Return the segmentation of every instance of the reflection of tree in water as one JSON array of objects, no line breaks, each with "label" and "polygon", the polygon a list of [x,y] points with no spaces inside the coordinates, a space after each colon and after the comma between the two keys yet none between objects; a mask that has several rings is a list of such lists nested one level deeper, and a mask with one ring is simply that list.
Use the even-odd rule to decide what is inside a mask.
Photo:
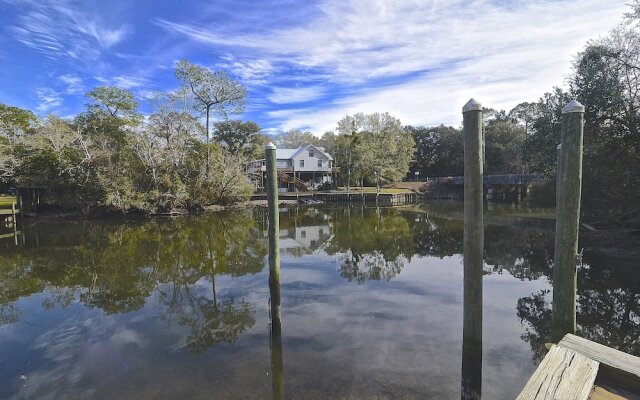
[{"label": "reflection of tree in water", "polygon": [[162,286],[158,288],[158,302],[166,306],[166,310],[163,314],[163,319],[171,325],[176,324],[189,327],[191,332],[186,340],[187,347],[196,354],[201,354],[211,347],[223,342],[233,342],[241,334],[255,324],[254,311],[251,304],[242,299],[238,302],[232,297],[219,301],[215,294],[196,294],[191,286],[186,285],[176,291],[174,286],[170,285],[173,290],[164,291]]},{"label": "reflection of tree in water", "polygon": [[359,285],[371,280],[383,280],[388,281],[400,273],[404,265],[404,257],[400,256],[394,260],[387,261],[382,253],[376,251],[370,254],[365,254],[360,256],[354,255],[349,251],[343,256],[342,263],[340,267],[340,276],[350,281],[356,281]]},{"label": "reflection of tree in water", "polygon": [[637,261],[633,259],[622,259],[616,260],[609,257],[587,258],[588,266],[580,270],[578,283],[578,304],[579,310],[578,319],[581,329],[581,334],[586,338],[598,342],[612,343],[618,348],[631,354],[640,355],[640,278],[637,268]]},{"label": "reflection of tree in water", "polygon": [[364,283],[369,280],[389,280],[400,273],[406,261],[411,259],[415,251],[415,245],[408,219],[411,215],[402,213],[395,209],[355,208],[330,210],[332,217],[334,235],[325,248],[326,254],[337,255],[341,260],[340,273],[346,280]]},{"label": "reflection of tree in water", "polygon": [[[114,223],[63,223],[46,225],[52,232],[40,231],[39,246],[17,247],[0,256],[0,292],[0,317],[9,323],[19,320],[12,304],[21,297],[44,291],[43,307],[67,306],[75,297],[88,306],[99,308],[110,314],[134,311],[142,307],[154,291],[159,292],[160,304],[167,307],[165,313],[177,315],[171,321],[192,327],[194,334],[189,337],[188,344],[197,352],[203,351],[205,345],[230,340],[254,324],[253,312],[249,303],[230,298],[219,301],[215,295],[215,276],[220,275],[239,276],[261,272],[266,251],[266,244],[255,226],[251,213],[217,213],[195,217],[172,219],[155,219],[144,222]],[[197,282],[204,278],[211,282],[214,294],[208,297],[200,293],[195,296],[191,293]]]},{"label": "reflection of tree in water", "polygon": [[501,273],[506,270],[513,276],[522,280],[534,280],[551,273],[553,258],[553,238],[549,231],[534,229],[526,229],[509,226],[497,225],[486,225],[485,230],[485,251],[484,262],[492,267],[492,272]]},{"label": "reflection of tree in water", "polygon": [[242,299],[237,305],[233,298],[219,302],[218,304],[208,301],[199,307],[204,321],[200,324],[190,324],[193,333],[187,339],[187,346],[196,353],[202,353],[207,349],[221,342],[233,342],[241,334],[255,324],[254,312],[251,304]]},{"label": "reflection of tree in water", "polygon": [[[585,267],[578,269],[577,330],[579,335],[586,338],[635,355],[640,355],[640,279],[638,275],[635,261],[628,259],[615,259],[587,255],[585,257]],[[524,341],[530,342],[536,361],[545,356],[544,343],[550,341],[551,325],[551,301],[549,291],[542,291],[520,299],[517,306],[518,316],[525,325]]]},{"label": "reflection of tree in water", "polygon": [[551,334],[551,308],[549,300],[550,290],[542,290],[528,297],[520,298],[517,303],[517,314],[521,322],[525,327],[525,332],[520,336],[523,340],[529,343],[532,349],[534,361],[539,362],[543,359],[546,352],[545,343],[550,342]]},{"label": "reflection of tree in water", "polygon": [[455,254],[461,254],[463,250],[463,224],[462,220],[448,219],[431,215],[428,213],[416,213],[410,221],[416,246],[416,254],[424,256],[430,256],[442,258],[451,256]]}]

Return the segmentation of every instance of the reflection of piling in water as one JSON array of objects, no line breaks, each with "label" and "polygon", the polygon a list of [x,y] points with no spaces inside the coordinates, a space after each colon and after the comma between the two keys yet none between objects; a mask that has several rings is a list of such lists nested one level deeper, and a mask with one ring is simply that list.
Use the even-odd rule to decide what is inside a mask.
[{"label": "reflection of piling in water", "polygon": [[272,304],[271,340],[270,348],[271,356],[272,386],[273,398],[277,400],[283,399],[284,384],[283,367],[283,352],[282,347],[281,324],[280,316],[273,313],[273,302]]},{"label": "reflection of piling in water", "polygon": [[268,219],[269,253],[269,273],[270,307],[271,324],[270,339],[271,364],[273,399],[282,399],[284,383],[283,376],[283,365],[280,305],[281,307],[280,288],[279,220],[278,197],[276,166],[276,146],[270,143],[265,146],[265,154],[267,173]]},{"label": "reflection of piling in water", "polygon": [[576,325],[576,271],[578,252],[578,237],[580,210],[582,167],[583,145],[583,129],[584,107],[574,99],[562,109],[561,143],[559,154],[559,170],[557,174],[557,197],[555,251],[554,256],[552,322],[552,339],[557,342],[567,333],[575,333]]},{"label": "reflection of piling in water", "polygon": [[463,239],[464,267],[464,305],[462,379],[462,399],[479,399],[481,394],[482,366],[482,322],[483,292],[482,288],[483,266],[483,247],[484,243],[483,224],[483,194],[482,105],[472,98],[463,108],[464,142],[464,235]]},{"label": "reflection of piling in water", "polygon": [[475,400],[481,398],[482,376],[482,342],[479,346],[473,343],[468,343],[463,341],[462,362],[461,396],[461,400]]}]

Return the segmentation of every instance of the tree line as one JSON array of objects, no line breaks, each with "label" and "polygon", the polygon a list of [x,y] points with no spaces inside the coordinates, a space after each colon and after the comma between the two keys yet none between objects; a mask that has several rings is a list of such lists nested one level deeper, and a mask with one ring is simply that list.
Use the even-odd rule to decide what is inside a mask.
[{"label": "tree line", "polygon": [[[246,197],[252,190],[244,174],[244,160],[240,152],[227,150],[220,139],[212,142],[208,120],[211,113],[223,119],[215,129],[232,129],[234,125],[226,120],[227,115],[243,111],[246,95],[246,88],[223,72],[214,72],[184,60],[176,65],[175,75],[182,86],[176,92],[157,92],[151,102],[154,111],[144,118],[132,92],[117,87],[99,86],[88,92],[86,110],[67,120],[53,114],[40,118],[31,111],[0,104],[0,176],[5,185],[49,187],[52,194],[50,201],[61,206],[89,211],[100,209],[127,211],[161,212],[178,208],[190,208],[213,203],[229,203]],[[206,119],[205,125],[201,123],[202,116]]]},{"label": "tree line", "polygon": [[[337,128],[322,135],[298,130],[266,136],[255,122],[230,118],[243,111],[247,94],[246,88],[223,71],[214,71],[187,61],[180,61],[174,70],[180,89],[170,92],[158,92],[151,101],[152,113],[144,117],[132,92],[117,87],[101,86],[88,92],[86,110],[67,120],[51,114],[42,118],[27,110],[0,104],[0,179],[3,185],[44,186],[51,188],[55,204],[84,210],[107,209],[125,211],[161,212],[178,208],[198,208],[212,203],[224,204],[246,199],[253,189],[245,174],[246,161],[263,157],[263,145],[272,139],[279,148],[296,148],[310,143],[323,148],[335,158],[334,185],[351,187],[413,179],[416,172],[422,177],[463,175],[463,138],[460,126],[403,126],[398,118],[385,113],[347,115],[337,122]],[[567,90],[557,87],[541,96],[537,102],[522,102],[509,111],[484,108],[485,174],[543,173],[550,181],[536,188],[533,198],[553,205],[556,150],[560,137],[561,108],[574,97],[585,106],[584,166],[583,199],[587,210],[627,210],[640,199],[640,2],[636,1],[622,23],[603,38],[590,41],[575,58]]]},{"label": "tree line", "polygon": [[[542,173],[549,178],[547,184],[537,187],[534,195],[545,205],[553,205],[557,154],[556,149],[560,141],[562,109],[573,97],[585,106],[583,178],[583,208],[587,213],[601,215],[607,213],[622,214],[640,204],[640,1],[634,1],[633,9],[616,28],[604,37],[589,41],[575,58],[567,89],[556,87],[544,94],[535,102],[522,102],[509,111],[484,109],[485,174]],[[461,128],[441,125],[436,127],[405,127],[413,135],[416,145],[415,161],[411,167],[411,173],[418,172],[423,176],[463,175],[463,141]]]}]

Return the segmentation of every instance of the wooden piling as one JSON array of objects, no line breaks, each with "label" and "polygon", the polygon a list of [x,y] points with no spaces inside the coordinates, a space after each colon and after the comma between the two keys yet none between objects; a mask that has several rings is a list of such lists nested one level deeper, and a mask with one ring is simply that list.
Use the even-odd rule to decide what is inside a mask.
[{"label": "wooden piling", "polygon": [[576,329],[576,269],[578,261],[578,237],[580,210],[583,148],[583,125],[585,108],[574,99],[562,109],[561,144],[557,190],[556,230],[553,279],[552,332],[552,339],[557,342],[567,333],[574,334]]},{"label": "wooden piling", "polygon": [[483,247],[484,243],[483,224],[483,173],[482,128],[483,124],[482,105],[472,98],[463,108],[464,160],[464,234],[463,238],[464,268],[464,306],[463,337],[462,382],[462,399],[479,399],[481,394],[482,342],[482,325],[483,291],[482,285],[483,269]]},{"label": "wooden piling", "polygon": [[277,298],[271,298],[271,304],[277,304],[279,315],[280,299],[280,290],[279,286],[280,276],[279,232],[278,188],[276,166],[276,146],[272,143],[268,143],[265,147],[265,154],[267,174],[267,189],[268,211],[269,254],[269,284],[277,289],[272,292]]},{"label": "wooden piling", "polygon": [[562,148],[562,144],[558,144],[557,149],[557,154],[556,175],[556,213],[559,208],[559,203],[560,183],[560,176],[562,167],[561,165],[562,159],[561,152]]},{"label": "wooden piling", "polygon": [[272,388],[273,398],[279,400],[283,398],[284,390],[282,345],[281,328],[281,307],[280,284],[280,263],[279,240],[279,222],[278,189],[276,166],[276,146],[272,143],[268,143],[265,147],[265,154],[267,174],[268,223],[269,249],[269,278],[270,300],[270,312],[271,322],[270,341],[272,381]]}]

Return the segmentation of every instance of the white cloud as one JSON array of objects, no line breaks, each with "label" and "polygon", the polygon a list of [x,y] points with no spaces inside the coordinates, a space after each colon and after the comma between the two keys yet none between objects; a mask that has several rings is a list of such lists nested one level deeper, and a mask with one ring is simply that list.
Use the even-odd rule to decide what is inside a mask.
[{"label": "white cloud", "polygon": [[286,104],[306,102],[319,98],[325,93],[325,89],[321,87],[313,86],[307,87],[298,87],[294,88],[278,87],[272,87],[272,94],[267,96],[268,100],[276,104]]},{"label": "white cloud", "polygon": [[62,103],[62,99],[61,94],[57,92],[50,88],[39,88],[35,91],[37,97],[40,103],[35,107],[38,112],[44,113],[48,112],[52,109],[61,105]]},{"label": "white cloud", "polygon": [[219,67],[230,70],[241,78],[245,83],[260,84],[265,83],[267,78],[273,75],[277,70],[269,61],[262,59],[254,59],[238,60],[232,55],[228,54],[222,58],[224,62],[219,64]]},{"label": "white cloud", "polygon": [[50,0],[38,0],[36,1],[15,1],[14,5],[19,12],[15,22],[7,26],[7,30],[14,36],[17,41],[38,51],[51,59],[67,57],[78,60],[96,60],[101,53],[101,49],[107,49],[119,43],[132,32],[125,24],[118,27],[108,27],[95,16],[90,16],[80,10],[78,4],[65,0],[54,1]]},{"label": "white cloud", "polygon": [[82,79],[78,76],[74,74],[66,74],[58,77],[58,79],[62,82],[67,85],[65,93],[68,94],[78,94],[83,93],[85,89],[83,83]]},{"label": "white cloud", "polygon": [[131,33],[129,27],[123,25],[115,29],[111,29],[103,26],[99,23],[95,21],[77,21],[79,31],[91,36],[101,45],[106,48],[112,47],[120,42]]},{"label": "white cloud", "polygon": [[133,76],[117,76],[113,78],[112,77],[111,81],[114,85],[121,88],[126,89],[136,88],[144,86],[148,83],[146,78]]},{"label": "white cloud", "polygon": [[[362,1],[327,0],[319,6],[322,14],[314,20],[276,30],[232,34],[224,30],[212,29],[206,24],[191,24],[157,20],[157,24],[166,30],[217,49],[231,47],[236,57],[249,56],[263,60],[289,74],[289,81],[301,84],[297,89],[280,88],[276,76],[268,82],[277,88],[267,98],[278,105],[288,101],[286,96],[313,99],[318,80],[342,89],[333,102],[302,109],[272,111],[273,124],[284,129],[308,127],[319,133],[333,126],[342,115],[355,112],[389,111],[406,123],[456,123],[461,119],[460,107],[472,96],[495,108],[509,108],[522,101],[535,100],[554,85],[562,85],[570,69],[572,58],[589,39],[604,34],[619,22],[625,10],[626,0],[583,0],[577,7],[574,1],[541,1],[515,0],[507,3],[485,0],[467,1]],[[291,71],[303,71],[299,80]],[[319,78],[315,84],[309,76]]]}]

